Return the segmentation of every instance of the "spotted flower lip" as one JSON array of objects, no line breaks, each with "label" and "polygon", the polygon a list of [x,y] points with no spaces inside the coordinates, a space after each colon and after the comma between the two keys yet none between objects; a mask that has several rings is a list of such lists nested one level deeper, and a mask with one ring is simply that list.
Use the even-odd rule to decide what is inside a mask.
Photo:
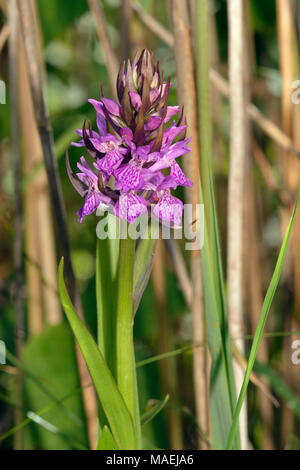
[{"label": "spotted flower lip", "polygon": [[[171,84],[170,79],[164,81],[159,62],[155,63],[153,56],[148,49],[136,53],[132,63],[128,61],[121,64],[116,83],[118,102],[101,95],[100,100],[89,99],[96,112],[97,131],[93,130],[90,123],[84,122],[83,128],[75,130],[81,139],[77,142],[71,142],[74,147],[84,147],[90,155],[91,162],[89,165],[83,156],[77,164],[78,171],[75,175],[71,168],[67,152],[66,161],[67,171],[71,182],[76,190],[84,199],[84,203],[77,213],[79,222],[92,213],[100,206],[111,206],[118,217],[132,223],[141,215],[152,210],[155,216],[174,227],[180,226],[184,203],[171,194],[171,190],[181,186],[191,187],[192,183],[185,175],[176,159],[191,151],[188,145],[191,139],[186,139],[187,126],[183,118],[183,110],[178,106],[167,106]],[[178,114],[177,121],[169,122]]]}]

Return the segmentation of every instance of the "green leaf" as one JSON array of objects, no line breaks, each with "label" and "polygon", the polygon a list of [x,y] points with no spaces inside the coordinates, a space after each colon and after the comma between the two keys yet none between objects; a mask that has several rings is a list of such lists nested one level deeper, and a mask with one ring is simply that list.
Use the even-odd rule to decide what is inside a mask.
[{"label": "green leaf", "polygon": [[116,376],[116,354],[115,350],[116,346],[116,323],[117,273],[119,249],[119,239],[114,237],[117,236],[117,218],[111,214],[107,214],[102,220],[106,219],[107,223],[108,238],[102,239],[97,238],[96,269],[96,286],[97,308],[97,317],[98,345],[114,377]]},{"label": "green leaf", "polygon": [[165,398],[159,401],[149,410],[146,411],[141,417],[141,425],[143,426],[147,424],[164,408],[167,403],[169,399],[169,395],[167,394]]},{"label": "green leaf", "polygon": [[243,383],[241,389],[234,415],[233,421],[228,440],[227,449],[231,449],[233,444],[237,429],[239,416],[247,390],[251,374],[256,357],[257,352],[262,336],[272,302],[274,296],[279,282],[282,266],[295,217],[300,195],[300,186],[298,193],[294,209],[287,229],[285,235],[277,261],[274,272],[265,297],[258,323],[255,333],[249,357]]},{"label": "green leaf", "polygon": [[71,327],[76,338],[83,356],[87,364],[92,379],[100,401],[109,423],[112,434],[119,448],[123,450],[135,449],[136,444],[133,423],[129,412],[124,402],[123,398],[109,369],[105,362],[103,357],[94,340],[89,332],[76,313],[67,292],[63,277],[63,257],[59,266],[58,280],[60,297],[65,312]]},{"label": "green leaf", "polygon": [[118,450],[118,448],[109,428],[105,425],[103,428],[97,447],[97,450]]},{"label": "green leaf", "polygon": [[[213,444],[214,449],[224,449],[227,441],[227,437],[231,426],[236,397],[232,361],[231,346],[228,331],[228,326],[220,248],[213,184],[213,178],[211,158],[212,154],[212,124],[211,109],[209,99],[210,94],[209,23],[209,0],[204,0],[196,3],[196,16],[197,28],[196,43],[198,107],[199,114],[200,160],[200,201],[204,203],[205,219],[205,242],[201,253],[202,265],[206,323],[209,346],[212,362],[210,384],[210,404]],[[240,449],[239,436],[237,436],[235,447]]]},{"label": "green leaf", "polygon": [[[222,266],[221,259],[217,220],[212,178],[209,173],[210,193],[210,232],[209,234],[205,217],[205,242],[201,253],[202,257],[203,278],[205,309],[207,330],[209,347],[212,361],[210,384],[210,404],[213,440],[213,447],[216,449],[224,449],[226,445],[229,432],[231,427],[236,400],[235,385],[233,372],[231,347],[228,329],[227,315]],[[235,448],[240,449],[239,435],[237,433]]]},{"label": "green leaf", "polygon": [[135,254],[134,273],[134,282],[133,305],[133,311],[135,315],[144,291],[147,285],[151,273],[157,240],[154,238],[149,237],[148,239],[141,239]]}]

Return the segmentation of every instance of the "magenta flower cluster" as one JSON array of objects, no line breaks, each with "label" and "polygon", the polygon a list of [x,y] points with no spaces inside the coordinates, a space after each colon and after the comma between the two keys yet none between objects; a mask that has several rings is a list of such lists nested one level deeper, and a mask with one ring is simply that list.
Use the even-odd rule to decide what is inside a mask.
[{"label": "magenta flower cluster", "polygon": [[[179,106],[168,106],[168,100],[171,84],[170,79],[165,83],[158,63],[154,63],[152,54],[146,49],[136,55],[133,61],[121,64],[117,80],[117,94],[119,102],[102,97],[97,101],[92,99],[88,100],[95,108],[97,115],[97,131],[92,130],[90,122],[87,129],[85,122],[82,130],[75,131],[81,136],[80,142],[71,145],[86,148],[93,159],[93,170],[88,165],[83,155],[77,165],[79,171],[76,175],[72,172],[68,157],[66,163],[69,177],[74,187],[84,199],[84,203],[78,212],[79,223],[87,215],[91,214],[100,206],[111,206],[118,217],[131,223],[143,213],[152,209],[155,216],[173,226],[180,226],[183,209],[183,202],[172,195],[170,190],[182,186],[192,186],[191,182],[183,173],[176,159],[190,151],[188,144],[191,139],[186,139],[186,125],[183,121],[183,113]],[[170,120],[178,113],[179,117],[177,123]]]}]

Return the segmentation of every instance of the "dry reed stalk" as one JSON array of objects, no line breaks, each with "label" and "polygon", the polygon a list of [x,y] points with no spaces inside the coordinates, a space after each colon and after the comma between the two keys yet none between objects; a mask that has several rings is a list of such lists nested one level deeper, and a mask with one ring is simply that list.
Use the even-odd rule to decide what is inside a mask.
[{"label": "dry reed stalk", "polygon": [[[244,219],[247,224],[247,228],[244,232],[243,267],[244,279],[244,294],[251,308],[245,310],[250,317],[250,324],[254,333],[260,316],[261,308],[263,304],[262,279],[262,275],[260,267],[260,244],[258,235],[256,206],[252,168],[253,162],[251,159],[247,165],[244,199]],[[264,388],[258,390],[258,403],[263,424],[263,434],[262,449],[274,449],[274,445],[272,433],[273,417],[273,413],[272,404],[269,398],[271,395],[270,387],[267,383],[261,382]],[[244,56],[244,68],[247,82],[255,69],[255,53],[254,36],[249,12],[250,5],[248,0],[244,1],[245,29],[245,40],[246,50]],[[268,355],[267,340],[263,337],[257,356],[264,363],[268,363]],[[250,157],[250,130],[249,123],[247,123],[247,153]],[[257,146],[257,152],[261,158],[265,157]],[[250,98],[250,92],[247,97],[247,102]],[[248,89],[252,88],[252,81]],[[253,146],[253,138],[251,144],[251,149]]]},{"label": "dry reed stalk", "polygon": [[266,156],[254,139],[252,141],[252,149],[253,155],[255,162],[260,170],[261,173],[268,188],[274,191],[278,191],[280,190],[278,182],[275,173]]},{"label": "dry reed stalk", "polygon": [[[55,218],[58,241],[60,252],[65,256],[65,275],[71,298],[80,317],[84,321],[80,296],[77,289],[71,258],[69,238],[67,229],[64,204],[62,196],[62,192],[57,169],[57,163],[54,152],[53,134],[45,102],[37,41],[37,37],[34,19],[32,4],[30,0],[19,0],[18,3],[22,27],[23,38],[26,55],[26,61],[30,84],[34,112],[37,125],[42,146],[52,205]],[[97,430],[97,403],[95,394],[93,388],[86,388],[85,385],[90,382],[89,373],[83,358],[76,343],[76,353],[84,407],[87,423],[88,434],[91,448],[96,448]]]},{"label": "dry reed stalk", "polygon": [[279,184],[277,176],[273,168],[269,162],[265,154],[255,141],[256,140],[252,139],[252,150],[255,162],[257,165],[262,175],[266,185],[271,190],[276,192],[284,206],[291,204],[291,201],[294,201],[294,196],[291,192],[284,188]]},{"label": "dry reed stalk", "polygon": [[[292,248],[294,264],[293,265],[293,275],[295,303],[295,316],[296,328],[300,327],[300,248],[300,215],[298,211],[296,215],[292,237]],[[298,149],[300,149],[300,135],[299,131],[300,125],[300,106],[296,104],[292,104],[292,134],[294,146]],[[294,79],[300,76],[300,67],[299,36],[297,41],[297,36],[294,25],[293,30],[294,34],[293,41],[294,73]],[[293,194],[293,200],[295,199],[295,195],[299,184],[300,166],[300,162],[292,156],[294,171],[296,174],[295,178],[292,183],[291,190]],[[296,18],[298,12],[300,20],[300,14],[299,3],[296,11]],[[293,6],[297,7],[296,1]],[[299,29],[298,33],[300,33]]]},{"label": "dry reed stalk", "polygon": [[[170,327],[167,312],[166,284],[165,273],[165,255],[163,241],[160,239],[157,244],[156,252],[154,258],[152,273],[152,281],[156,307],[158,331],[157,339],[158,345],[158,354],[162,354],[172,350],[172,342],[170,332]],[[166,359],[158,362],[163,395],[169,394],[171,402],[166,412],[171,449],[178,450],[183,450],[183,445],[182,426],[181,421],[180,410],[173,405],[178,401],[178,380],[175,360]]]},{"label": "dry reed stalk", "polygon": [[[289,151],[300,157],[300,150],[294,146],[292,139],[273,122],[268,118],[253,104],[247,104],[247,111],[252,121],[262,129],[270,139],[275,141],[279,147],[284,150]],[[169,31],[147,12],[138,4],[134,4],[133,8],[141,20],[154,34],[171,47],[174,47],[174,35]],[[213,67],[210,72],[210,79],[216,90],[217,90],[225,97],[229,98],[230,91],[229,90],[229,85],[225,78],[216,70]]]},{"label": "dry reed stalk", "polygon": [[[45,323],[53,325],[58,324],[62,321],[62,312],[58,296],[57,279],[57,261],[53,227],[51,220],[51,212],[46,172],[43,169],[34,180],[34,184],[36,187],[36,198],[38,222],[36,229],[38,233],[39,241],[43,304],[45,315]],[[42,149],[35,120],[30,93],[30,86],[26,69],[24,48],[22,46],[22,53],[24,57],[24,77],[26,80],[26,93],[28,97],[28,101],[27,106],[21,116],[26,116],[26,119],[29,132],[29,139],[33,140],[34,146],[30,147],[30,142],[28,142],[28,155],[33,154],[30,158],[35,159],[37,164],[42,161]],[[42,59],[42,47],[41,34],[38,14],[36,0],[31,0],[37,40],[37,47],[39,52],[40,64],[44,74],[44,63]]]},{"label": "dry reed stalk", "polygon": [[26,55],[26,61],[30,84],[34,111],[43,150],[52,204],[55,209],[54,211],[57,228],[58,240],[60,247],[60,252],[64,254],[65,258],[67,280],[71,293],[72,300],[75,300],[76,284],[71,261],[69,238],[66,224],[65,211],[60,182],[58,176],[57,167],[57,163],[54,152],[54,147],[53,136],[44,96],[43,89],[43,84],[38,51],[36,33],[32,4],[30,0],[19,1],[19,9],[22,27],[23,37]]},{"label": "dry reed stalk", "polygon": [[131,45],[131,27],[132,11],[131,0],[123,0],[121,7],[121,14],[120,37],[120,57],[121,61],[126,60],[130,57]]},{"label": "dry reed stalk", "polygon": [[[228,191],[227,230],[227,270],[228,292],[228,320],[231,337],[242,337],[244,333],[244,324],[242,286],[243,266],[243,207],[245,176],[247,171],[248,149],[249,140],[246,109],[248,100],[245,77],[244,56],[246,48],[244,29],[244,8],[243,0],[229,0],[228,5],[229,39],[229,64],[230,100],[230,161]],[[239,417],[242,450],[248,448],[247,406],[245,401]],[[237,393],[238,395],[243,382],[244,375],[238,363],[234,361],[234,371]],[[240,352],[244,355],[244,341],[240,340],[236,344]]]},{"label": "dry reed stalk", "polygon": [[[245,242],[247,262],[245,267],[247,272],[245,277],[248,293],[247,300],[249,304],[252,333],[254,333],[258,322],[263,302],[263,289],[261,263],[260,248],[260,238],[258,234],[256,206],[253,176],[250,170],[247,178],[246,185],[246,197],[244,200],[247,217],[247,231],[245,231]],[[262,449],[271,450],[275,449],[272,433],[274,418],[272,405],[265,391],[258,390],[258,394],[259,408],[263,423],[263,440]],[[264,363],[268,363],[268,348],[266,338],[263,337],[257,355],[258,360]],[[264,384],[268,394],[270,394],[270,388],[268,384]]]},{"label": "dry reed stalk", "polygon": [[141,5],[137,2],[133,1],[132,8],[136,14],[144,24],[152,33],[158,37],[164,42],[171,47],[175,46],[174,45],[174,38],[171,32],[169,31],[149,13],[143,9]]},{"label": "dry reed stalk", "polygon": [[2,28],[0,32],[0,54],[7,41],[8,40],[9,34],[9,27],[6,23]]},{"label": "dry reed stalk", "polygon": [[[282,127],[285,133],[293,140],[293,106],[291,98],[292,92],[292,84],[295,77],[295,55],[293,45],[296,36],[294,27],[292,7],[290,0],[283,1],[277,0],[277,17],[278,39],[280,70],[282,80],[281,113]],[[287,273],[288,277],[293,276],[294,284],[294,291],[295,307],[299,316],[300,283],[300,279],[296,277],[299,272],[300,244],[299,245],[300,229],[300,219],[298,214],[295,220],[292,237],[292,244],[288,253],[289,269]],[[284,185],[287,189],[295,193],[299,184],[299,175],[300,165],[298,159],[290,152],[285,152],[281,160]],[[294,416],[284,403],[282,414],[281,445],[285,445],[289,435],[293,432],[294,424]],[[290,346],[289,341],[284,341],[284,368],[286,379],[292,383],[294,374],[290,363]],[[292,207],[292,202],[288,208],[281,210],[281,219],[282,233],[286,228]],[[289,328],[291,325],[291,319],[288,323]]]},{"label": "dry reed stalk", "polygon": [[[213,137],[212,141],[214,166],[217,170],[222,167],[225,156],[226,149],[222,138],[220,132],[222,126],[222,122],[221,101],[222,97],[218,89],[211,86],[210,89],[211,101],[211,110],[212,120],[214,124],[212,131]],[[209,15],[209,21],[210,25],[209,30],[210,38],[209,36],[210,44],[210,69],[218,71],[220,63],[218,42],[216,20],[215,14],[212,8],[210,8]]]},{"label": "dry reed stalk", "polygon": [[178,280],[180,289],[183,294],[186,303],[189,308],[192,304],[192,287],[187,270],[180,248],[178,244],[174,239],[170,238],[170,239],[165,240],[166,246],[171,259],[172,264]]},{"label": "dry reed stalk", "polygon": [[106,25],[102,6],[100,0],[88,0],[88,4],[91,11],[93,15],[98,36],[101,45],[103,49],[104,54],[108,73],[109,83],[110,81],[111,92],[116,96],[116,79],[118,71],[118,62],[109,37]]},{"label": "dry reed stalk", "polygon": [[0,0],[0,7],[5,14],[7,14],[7,0]]},{"label": "dry reed stalk", "polygon": [[[182,254],[174,240],[166,240],[167,244],[167,248],[171,258],[172,264],[180,286],[181,291],[187,305],[191,308],[192,296],[192,285],[188,275]],[[271,402],[274,406],[279,407],[279,402],[271,393],[268,386],[257,375],[252,372],[250,378],[251,382],[258,387],[260,393],[264,394],[266,399]],[[232,353],[234,357],[238,362],[244,373],[246,371],[247,363],[246,359],[238,350],[235,345],[236,339],[232,338]],[[205,346],[207,344],[199,344],[193,347],[197,348]]]},{"label": "dry reed stalk", "polygon": [[[183,166],[186,173],[193,183],[193,191],[190,190],[186,191],[186,203],[193,204],[194,211],[199,201],[199,148],[196,100],[195,71],[187,8],[187,4],[185,0],[172,0],[172,10],[173,26],[175,42],[175,53],[179,103],[184,105],[188,128],[188,136],[192,136],[192,151],[187,157],[183,158]],[[205,348],[196,348],[193,359],[194,381],[195,398],[197,422],[203,432],[209,436],[209,400],[208,385],[207,352]],[[192,309],[193,321],[193,344],[196,345],[205,342],[205,323],[203,303],[203,295],[201,265],[200,251],[191,251],[191,277],[193,289]],[[207,443],[199,436],[199,447],[203,449],[207,449]]]},{"label": "dry reed stalk", "polygon": [[[14,242],[13,251],[14,273],[14,293],[13,293],[15,309],[15,347],[18,360],[22,360],[23,343],[25,334],[25,326],[24,322],[25,318],[24,292],[23,253],[23,213],[21,187],[22,173],[20,149],[20,134],[18,114],[19,95],[18,92],[18,67],[17,60],[19,37],[19,21],[16,0],[10,0],[8,7],[8,17],[10,31],[9,42],[9,69],[11,112],[12,161],[14,188]],[[22,408],[23,404],[23,375],[21,370],[18,370],[16,386],[16,398],[17,406],[14,411],[14,425],[18,426],[22,420],[23,414]],[[22,448],[22,433],[20,428],[14,435],[14,449],[18,450]]]},{"label": "dry reed stalk", "polygon": [[[247,112],[253,122],[257,125],[273,140],[278,144],[281,149],[291,152],[299,157],[300,153],[299,149],[295,148],[295,147],[291,138],[273,122],[264,115],[255,105],[251,104],[247,104]],[[211,70],[210,75],[211,80],[213,84],[225,97],[229,97],[230,93],[229,85],[227,81],[215,70]]]},{"label": "dry reed stalk", "polygon": [[58,296],[57,283],[57,265],[55,255],[55,247],[53,235],[53,229],[50,217],[50,207],[45,185],[43,186],[37,200],[37,213],[38,217],[37,226],[39,239],[40,253],[41,255],[39,261],[41,270],[42,290],[43,303],[45,315],[45,324],[54,325],[61,323],[62,319],[62,313]]},{"label": "dry reed stalk", "polygon": [[38,194],[37,205],[38,224],[37,228],[39,237],[41,257],[40,260],[41,272],[43,281],[42,286],[43,300],[45,315],[45,324],[54,325],[61,323],[62,319],[62,313],[58,295],[57,282],[57,266],[53,227],[51,221],[51,217],[50,206],[47,183],[45,173],[43,185],[40,188],[40,193]]},{"label": "dry reed stalk", "polygon": [[[29,281],[27,285],[29,290],[28,321],[28,332],[30,336],[41,332],[43,325],[43,319],[42,306],[45,313],[45,323],[52,324],[60,323],[62,319],[62,314],[57,292],[57,269],[56,254],[50,208],[46,174],[43,169],[26,188],[25,196],[27,217],[25,226],[27,246],[26,253],[30,261],[26,261],[26,268]],[[20,112],[22,131],[25,176],[29,174],[35,166],[42,161],[42,150],[39,136],[35,120],[25,59],[24,47],[20,43],[19,52],[19,64]],[[32,260],[41,268],[41,276],[38,271]],[[39,306],[37,303],[36,293],[38,293]],[[41,293],[43,297],[42,302]]]},{"label": "dry reed stalk", "polygon": [[174,48],[174,37],[172,33],[167,29],[158,21],[150,14],[146,11],[143,8],[138,2],[134,1],[132,3],[132,8],[137,15],[144,24],[150,31],[164,42],[169,46]]},{"label": "dry reed stalk", "polygon": [[[25,231],[26,253],[33,263],[26,262],[28,315],[27,315],[28,333],[29,337],[40,333],[43,329],[42,287],[41,277],[37,269],[33,264],[39,265],[40,259],[40,249],[38,233],[37,229],[38,225],[37,198],[37,188],[35,184],[29,184],[25,191]],[[35,126],[31,127],[33,123],[32,116],[33,112],[25,60],[24,47],[20,44],[18,57],[19,61],[19,77],[20,111],[21,125],[24,159],[23,157],[24,176],[29,175],[42,154],[39,137],[35,130]]]}]

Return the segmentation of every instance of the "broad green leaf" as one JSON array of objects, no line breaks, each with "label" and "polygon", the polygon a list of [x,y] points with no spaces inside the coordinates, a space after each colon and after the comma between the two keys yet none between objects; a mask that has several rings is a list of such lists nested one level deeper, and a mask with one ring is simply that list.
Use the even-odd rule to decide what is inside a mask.
[{"label": "broad green leaf", "polygon": [[156,239],[149,237],[149,239],[141,239],[136,251],[135,257],[134,272],[134,283],[133,306],[133,310],[135,315],[144,291],[148,283],[151,272],[157,241]]},{"label": "broad green leaf", "polygon": [[97,450],[118,450],[118,448],[114,439],[108,427],[105,425],[103,428],[97,447]]},{"label": "broad green leaf", "polygon": [[255,362],[256,356],[263,332],[268,316],[269,312],[279,281],[282,267],[287,247],[295,217],[300,195],[300,187],[299,189],[295,205],[280,251],[272,278],[267,291],[263,304],[257,327],[255,333],[248,361],[243,383],[241,389],[234,415],[233,421],[228,440],[227,449],[231,449],[233,444],[237,429],[239,416],[247,390],[252,370]]},{"label": "broad green leaf", "polygon": [[[116,315],[117,281],[117,272],[119,248],[119,239],[115,237],[117,234],[117,219],[113,214],[108,214],[104,217],[107,222],[108,237],[104,239],[97,239],[96,268],[96,286],[97,308],[97,317],[98,345],[114,377],[116,369],[115,358],[116,354],[115,350],[116,344]],[[104,220],[103,218],[100,223]]]},{"label": "broad green leaf", "polygon": [[147,424],[164,408],[167,403],[169,399],[169,395],[167,394],[165,398],[161,400],[148,410],[141,416],[141,425],[143,426]]},{"label": "broad green leaf", "polygon": [[58,278],[60,298],[67,317],[89,370],[100,401],[109,423],[112,434],[119,448],[123,450],[135,449],[136,444],[133,423],[130,414],[118,389],[115,381],[100,351],[91,335],[76,313],[67,292],[63,277],[63,258],[59,266],[59,273]]}]

